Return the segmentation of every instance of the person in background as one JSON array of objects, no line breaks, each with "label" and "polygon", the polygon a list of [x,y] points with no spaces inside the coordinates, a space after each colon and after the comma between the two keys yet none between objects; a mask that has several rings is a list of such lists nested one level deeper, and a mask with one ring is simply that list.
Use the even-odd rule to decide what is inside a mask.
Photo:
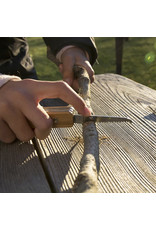
[{"label": "person in background", "polygon": [[[97,56],[97,49],[93,38],[85,37],[44,37],[43,39],[47,47],[47,57],[57,65],[62,75],[63,81],[39,81],[36,72],[33,62],[29,54],[29,47],[26,38],[14,38],[10,37],[6,38],[2,37],[0,39],[0,141],[7,143],[11,143],[15,140],[18,139],[25,142],[30,140],[35,136],[40,139],[46,138],[50,132],[53,121],[45,111],[39,102],[45,98],[59,98],[71,105],[81,114],[85,116],[90,116],[90,111],[86,106],[82,98],[75,92],[78,88],[78,83],[73,76],[73,65],[81,65],[86,69],[90,77],[91,83],[94,81],[94,75],[93,64],[95,63]],[[30,122],[33,124],[34,128],[30,127]]]}]

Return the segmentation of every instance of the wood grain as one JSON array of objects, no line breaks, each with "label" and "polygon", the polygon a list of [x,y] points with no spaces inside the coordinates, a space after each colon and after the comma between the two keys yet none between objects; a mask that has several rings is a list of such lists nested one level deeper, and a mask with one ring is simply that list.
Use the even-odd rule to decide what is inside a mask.
[{"label": "wood grain", "polygon": [[[97,123],[96,125],[99,136],[100,168],[98,180],[98,184],[103,193],[156,193],[156,117],[155,113],[156,97],[156,91],[119,75],[113,74],[103,74],[101,75],[96,75],[96,80],[91,86],[91,96],[92,94],[91,105],[95,114],[115,116],[128,116],[134,123]],[[50,176],[54,182],[58,192],[71,192],[80,169],[80,163],[83,155],[84,147],[82,129],[82,125],[76,124],[71,128],[64,128],[52,129],[49,137],[42,141],[38,141],[43,153],[43,158],[50,172]],[[50,192],[50,189],[36,153],[31,142],[29,143],[22,143],[18,141],[10,145],[0,143],[0,192]],[[48,102],[46,106],[55,105],[65,105],[65,103],[57,99]]]},{"label": "wood grain", "polygon": [[41,193],[50,192],[50,189],[45,176],[42,168],[38,159],[36,152],[32,143],[31,142],[25,143],[18,141],[13,142],[15,143],[9,144],[5,144],[1,142],[0,143],[0,192],[3,193],[12,193],[16,192],[21,193],[33,193],[31,192]]},{"label": "wood grain", "polygon": [[[153,107],[156,103],[156,91],[119,75],[113,74],[97,75],[95,82],[91,86],[91,93],[92,97],[91,104],[95,114],[115,116],[128,116],[133,122],[132,124],[128,123],[100,123],[96,124],[99,135],[100,165],[100,170],[98,180],[98,184],[103,193],[142,193],[156,192],[156,117],[150,107]],[[82,125],[76,124],[71,128],[67,128],[53,129],[49,137],[45,140],[40,142],[41,147],[45,155],[46,162],[51,171],[51,175],[59,192],[70,192],[72,189],[76,178],[80,169],[80,164],[83,154],[83,142]]]}]

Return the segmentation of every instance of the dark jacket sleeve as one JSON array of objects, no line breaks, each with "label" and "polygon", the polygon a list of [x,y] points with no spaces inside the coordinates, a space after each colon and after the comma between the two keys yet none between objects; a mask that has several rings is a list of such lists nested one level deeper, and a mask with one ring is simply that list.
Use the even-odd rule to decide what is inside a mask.
[{"label": "dark jacket sleeve", "polygon": [[37,79],[37,75],[32,58],[31,57],[29,54],[29,47],[26,38],[20,37],[0,37],[0,73],[5,74],[11,75],[15,75],[21,77],[22,79],[25,78],[30,78]]},{"label": "dark jacket sleeve", "polygon": [[93,65],[95,62],[97,58],[97,50],[94,38],[90,37],[43,37],[44,41],[47,46],[50,47],[51,51],[54,56],[65,46],[70,45],[74,45],[81,48],[82,49],[88,52],[90,59],[90,63]]}]

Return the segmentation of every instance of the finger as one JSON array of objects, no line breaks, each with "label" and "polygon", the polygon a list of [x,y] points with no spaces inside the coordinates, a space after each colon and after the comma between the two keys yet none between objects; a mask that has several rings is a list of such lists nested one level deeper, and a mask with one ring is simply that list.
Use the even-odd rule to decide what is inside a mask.
[{"label": "finger", "polygon": [[25,102],[25,106],[26,107],[22,108],[22,111],[25,115],[29,121],[30,121],[34,128],[34,132],[36,137],[41,140],[41,139],[45,139],[49,134],[51,130],[52,126],[52,120],[40,104],[36,105],[35,105],[29,101],[28,100],[26,104]]},{"label": "finger", "polygon": [[62,63],[58,65],[60,66],[58,67],[61,74],[63,71],[63,64]]},{"label": "finger", "polygon": [[0,140],[5,143],[13,143],[11,142],[15,141],[16,137],[15,135],[6,123],[7,122],[5,122],[2,120],[0,120]]},{"label": "finger", "polygon": [[68,58],[64,58],[64,60],[61,67],[62,71],[63,72],[61,72],[63,76],[63,80],[69,84],[71,86],[73,82],[74,77],[73,68],[74,62],[74,58],[72,56],[68,56]]},{"label": "finger", "polygon": [[[69,73],[68,69],[67,72],[63,74],[63,64],[60,64],[59,67],[59,69],[63,77],[63,80],[67,83],[77,92],[78,92],[79,86],[78,82],[75,78],[74,80],[74,77],[73,70],[71,74],[73,76],[71,80],[71,76],[70,78],[68,74]],[[73,67],[72,65],[71,70]]]},{"label": "finger", "polygon": [[41,105],[37,104],[39,105],[33,110],[33,116],[35,119],[30,118],[32,121],[35,127],[34,132],[35,132],[35,136],[39,139],[42,140],[46,138],[50,133],[52,126],[53,123],[52,120],[46,112]]},{"label": "finger", "polygon": [[[75,78],[74,80],[73,66],[70,67],[70,69],[69,69],[66,67],[65,66],[66,70],[64,70],[63,64],[60,64],[59,69],[61,73],[63,76],[63,80],[69,84],[76,92],[78,92],[79,86],[78,82]],[[79,65],[84,67],[88,73],[88,74],[90,78],[90,82],[93,83],[95,79],[94,75],[94,71],[92,67],[88,61],[85,62],[85,60],[83,63],[79,64]],[[67,66],[69,67],[69,65]]]},{"label": "finger", "polygon": [[[78,65],[78,66],[82,66],[85,70],[86,69],[87,72],[90,79],[90,82],[93,83],[95,79],[94,76],[94,69],[93,71],[92,67],[88,61],[84,61],[83,63]],[[79,89],[79,84],[77,79],[73,79],[72,87],[77,93]]]},{"label": "finger", "polygon": [[[65,59],[63,64],[60,64],[59,69],[63,76],[63,80],[69,84],[71,87],[71,85],[74,86],[74,82],[73,81],[74,77],[73,70],[74,63],[73,58],[70,62],[66,59]],[[79,65],[85,68],[88,73],[88,74],[90,78],[91,83],[93,83],[95,79],[94,73],[95,75],[95,73],[89,61],[85,59],[84,60],[80,60],[82,61],[80,62],[75,63],[75,65]],[[77,89],[76,85],[75,86]]]},{"label": "finger", "polygon": [[84,61],[82,65],[86,70],[87,71],[90,78],[91,83],[93,83],[95,79],[94,73],[95,74],[93,69],[89,61]]},{"label": "finger", "polygon": [[84,101],[69,85],[62,81],[51,82],[49,81],[35,81],[35,84],[33,92],[37,97],[36,99],[38,102],[43,99],[46,98],[59,98],[63,100],[67,103],[72,105],[79,113],[85,116],[90,116],[91,114],[90,110],[86,107],[86,105]]},{"label": "finger", "polygon": [[77,79],[74,79],[72,85],[72,87],[78,94],[79,90],[79,84]]},{"label": "finger", "polygon": [[32,139],[35,135],[31,127],[24,115],[18,110],[14,110],[13,108],[8,108],[8,110],[6,114],[5,113],[2,115],[6,117],[4,118],[3,118],[10,128],[14,134],[17,138],[18,139],[24,142],[26,142]]}]

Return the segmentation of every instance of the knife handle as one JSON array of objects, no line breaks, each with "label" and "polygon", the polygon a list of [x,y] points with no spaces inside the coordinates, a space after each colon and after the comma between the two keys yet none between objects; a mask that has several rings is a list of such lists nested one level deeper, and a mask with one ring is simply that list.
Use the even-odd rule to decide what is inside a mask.
[{"label": "knife handle", "polygon": [[73,118],[74,108],[70,106],[58,106],[54,107],[43,107],[44,109],[52,119],[53,121],[53,128],[59,128],[72,127],[74,123]]}]

